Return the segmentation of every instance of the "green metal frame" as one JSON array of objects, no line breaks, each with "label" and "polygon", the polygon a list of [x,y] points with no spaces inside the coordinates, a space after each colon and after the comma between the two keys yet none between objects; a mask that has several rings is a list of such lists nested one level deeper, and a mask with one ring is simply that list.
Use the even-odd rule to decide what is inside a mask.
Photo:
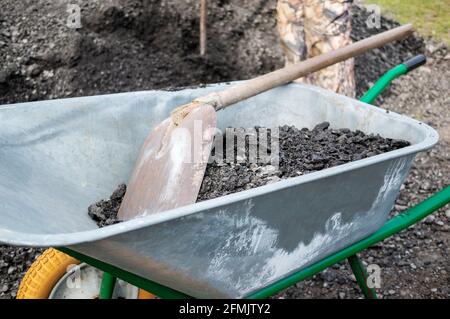
[{"label": "green metal frame", "polygon": [[365,95],[359,100],[368,104],[372,104],[375,100],[381,93],[383,91],[388,87],[393,80],[409,72],[409,70],[406,65],[400,64],[390,70],[381,77],[371,89],[367,91]]},{"label": "green metal frame", "polygon": [[[109,264],[85,255],[79,253],[65,247],[59,247],[58,250],[71,256],[108,274],[154,294],[161,298],[168,299],[178,299],[193,298],[185,294],[142,277]],[[109,284],[105,284],[102,282],[111,280],[107,277],[103,277],[102,280],[101,289],[114,289]],[[113,292],[101,291],[99,296],[105,296],[112,295]]]},{"label": "green metal frame", "polygon": [[[354,274],[358,285],[366,298],[377,299],[376,291],[367,286],[368,274],[357,254],[358,253],[411,226],[444,206],[450,202],[450,186],[447,187],[415,206],[387,221],[383,227],[370,236],[326,258],[263,288],[245,298],[254,299],[267,298],[337,263],[347,259]],[[101,285],[100,298],[105,299],[111,298],[117,277],[133,285],[150,292],[162,298],[192,298],[192,297],[114,266],[81,254],[65,247],[61,247],[57,249],[104,272]],[[372,103],[381,92],[396,78],[408,72],[414,68],[408,62],[399,65],[390,70],[360,99],[364,102]]]},{"label": "green metal frame", "polygon": [[361,289],[364,295],[367,299],[377,299],[377,295],[375,289],[373,288],[369,288],[367,283],[368,281],[368,275],[366,269],[357,255],[358,254],[354,254],[347,259],[354,274],[358,285]]},{"label": "green metal frame", "polygon": [[372,104],[375,100],[390,84],[394,80],[402,75],[406,74],[411,71],[425,64],[427,59],[424,55],[418,55],[398,65],[387,72],[376,82],[374,86],[369,89],[366,93],[360,100],[365,103]]}]

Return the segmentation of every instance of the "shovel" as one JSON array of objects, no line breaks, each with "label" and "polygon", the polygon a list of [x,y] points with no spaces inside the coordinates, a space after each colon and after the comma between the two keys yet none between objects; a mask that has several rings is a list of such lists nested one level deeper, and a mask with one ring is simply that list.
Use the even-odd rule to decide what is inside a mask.
[{"label": "shovel", "polygon": [[304,76],[386,44],[403,38],[412,33],[414,28],[409,24],[382,33],[339,49],[255,78],[222,91],[213,93],[176,108],[168,119],[159,124],[147,137],[141,149],[125,195],[118,214],[118,219],[125,220],[157,213],[186,205],[195,203],[200,189],[212,146],[216,124],[216,112],[228,106]]}]

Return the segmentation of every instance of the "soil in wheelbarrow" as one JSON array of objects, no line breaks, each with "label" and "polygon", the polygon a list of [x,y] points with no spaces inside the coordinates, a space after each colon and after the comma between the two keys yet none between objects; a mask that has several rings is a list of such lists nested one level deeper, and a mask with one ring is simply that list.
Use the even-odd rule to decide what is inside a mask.
[{"label": "soil in wheelbarrow", "polygon": [[[255,163],[249,161],[248,150],[248,143],[246,143],[246,157],[242,163],[221,161],[214,161],[208,165],[198,197],[197,202],[214,198],[269,184],[285,179],[302,175],[398,149],[411,145],[407,141],[391,139],[372,134],[368,135],[359,130],[353,131],[346,129],[331,129],[329,122],[323,122],[310,130],[306,128],[299,129],[293,126],[285,126],[279,127],[279,165],[275,166],[265,163]],[[120,222],[116,217],[126,189],[126,185],[121,183],[109,199],[102,200],[91,205],[88,209],[89,216],[101,227],[106,226]],[[223,144],[226,148],[226,134],[219,138],[224,138]],[[258,133],[261,128],[255,128]]]}]

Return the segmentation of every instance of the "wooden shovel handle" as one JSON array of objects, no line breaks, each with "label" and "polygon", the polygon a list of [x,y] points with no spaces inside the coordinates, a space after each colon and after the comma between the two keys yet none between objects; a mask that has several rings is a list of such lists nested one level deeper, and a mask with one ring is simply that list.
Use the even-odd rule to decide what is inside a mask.
[{"label": "wooden shovel handle", "polygon": [[194,100],[200,104],[205,103],[212,105],[217,111],[228,106],[266,91],[278,86],[286,84],[294,80],[327,67],[386,44],[403,38],[413,33],[414,30],[412,24],[407,24],[368,38],[328,53],[323,54],[301,62],[255,78],[244,82],[220,92],[213,93],[201,98]]},{"label": "wooden shovel handle", "polygon": [[206,29],[207,9],[207,0],[200,0],[200,53],[202,57],[206,54],[206,43],[207,39],[206,34]]}]

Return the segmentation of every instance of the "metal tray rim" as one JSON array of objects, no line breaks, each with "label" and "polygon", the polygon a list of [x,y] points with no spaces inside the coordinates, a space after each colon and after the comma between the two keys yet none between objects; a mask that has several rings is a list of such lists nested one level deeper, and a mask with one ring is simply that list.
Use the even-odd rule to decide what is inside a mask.
[{"label": "metal tray rim", "polygon": [[[175,219],[205,211],[231,203],[249,199],[253,197],[266,194],[334,175],[340,174],[386,161],[414,154],[431,148],[439,141],[439,135],[435,130],[426,124],[389,110],[389,116],[411,123],[424,133],[425,138],[420,142],[404,148],[356,161],[304,175],[279,181],[275,183],[209,200],[170,210],[160,214],[143,217],[99,229],[95,229],[79,232],[46,235],[23,233],[0,228],[0,243],[18,246],[47,247],[52,246],[56,247],[74,245],[102,240],[118,235],[130,232]],[[387,113],[386,110],[364,103],[357,101],[363,107],[373,108],[377,112]],[[22,103],[4,106],[0,108],[25,106],[29,103]],[[327,94],[332,94],[327,91],[310,85],[315,90],[321,91]],[[156,90],[148,91],[132,92],[139,93],[159,92]],[[110,94],[106,96],[112,96],[118,94]],[[55,104],[59,100],[53,100]],[[342,98],[351,99],[346,97]]]}]

